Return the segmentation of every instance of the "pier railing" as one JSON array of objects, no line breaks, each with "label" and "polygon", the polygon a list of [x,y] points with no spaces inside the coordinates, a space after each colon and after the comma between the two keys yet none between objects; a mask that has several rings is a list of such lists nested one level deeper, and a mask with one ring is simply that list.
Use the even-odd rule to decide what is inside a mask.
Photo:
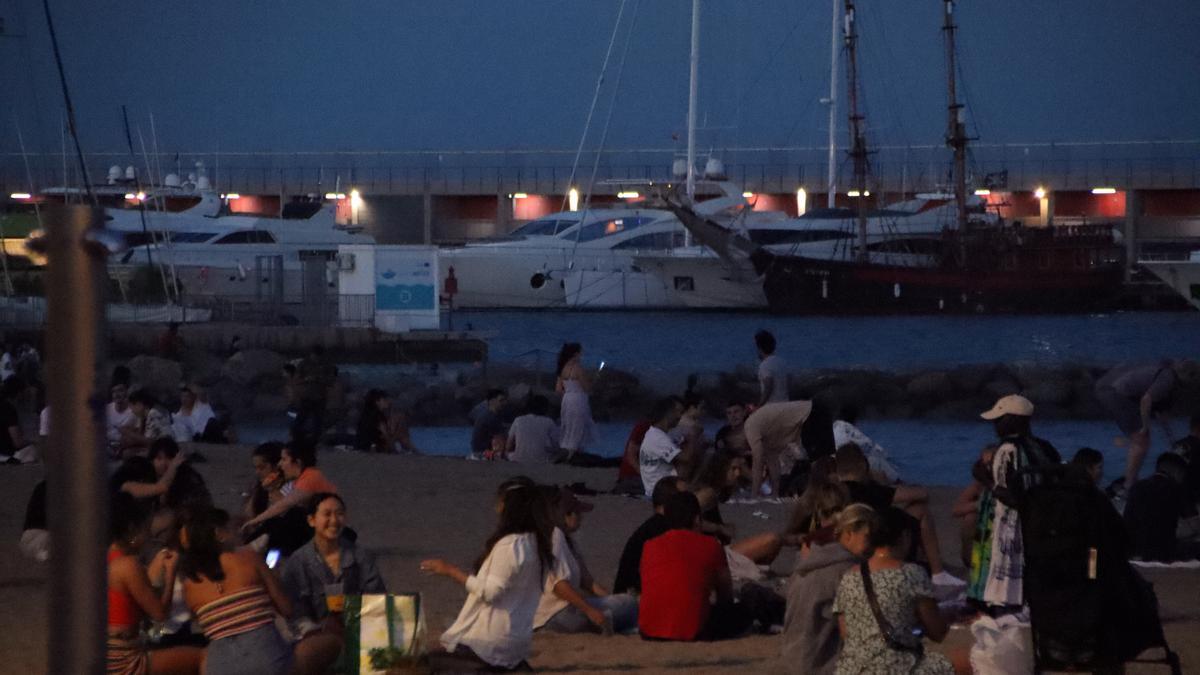
[{"label": "pier railing", "polygon": [[[573,172],[573,150],[469,150],[305,152],[172,152],[149,157],[131,157],[127,152],[98,152],[87,155],[90,175],[103,179],[111,165],[134,166],[141,175],[175,173],[185,178],[201,161],[218,191],[257,194],[320,194],[356,188],[368,194],[420,195],[426,192],[439,195],[562,194],[572,185],[586,189],[596,153],[585,152]],[[1159,141],[975,144],[970,165],[973,185],[1024,190],[1042,186],[1058,189],[1088,189],[1099,186],[1133,189],[1200,188],[1200,139]],[[803,186],[811,193],[824,191],[828,166],[826,148],[782,146],[733,148],[711,153],[723,161],[728,178],[754,192],[790,193]],[[949,184],[950,159],[943,145],[881,146],[872,157],[873,188],[883,193],[940,189]],[[679,149],[611,149],[599,153],[598,180],[672,181],[671,168]],[[29,155],[36,189],[64,185],[79,185],[78,172],[58,154]],[[21,154],[0,154],[0,184],[7,193],[30,191]],[[847,177],[844,166],[839,166],[843,186]]]}]

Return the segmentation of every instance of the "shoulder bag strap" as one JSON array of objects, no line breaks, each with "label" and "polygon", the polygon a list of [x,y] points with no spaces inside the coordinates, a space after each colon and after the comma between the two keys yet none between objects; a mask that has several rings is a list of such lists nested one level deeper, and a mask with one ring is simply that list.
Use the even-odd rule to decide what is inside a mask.
[{"label": "shoulder bag strap", "polygon": [[880,607],[873,585],[869,568],[868,561],[864,561],[859,565],[866,599],[879,628],[886,642],[891,648],[912,653],[917,657],[918,664],[924,656],[923,645],[913,646],[902,642],[896,639],[894,629],[884,616]]}]

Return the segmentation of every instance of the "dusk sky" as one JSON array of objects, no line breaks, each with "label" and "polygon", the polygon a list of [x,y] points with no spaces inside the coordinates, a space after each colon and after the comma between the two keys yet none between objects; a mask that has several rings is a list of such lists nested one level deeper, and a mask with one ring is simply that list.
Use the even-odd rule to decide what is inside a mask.
[{"label": "dusk sky", "polygon": [[[573,148],[577,143],[620,0],[388,1],[273,0],[192,2],[59,0],[52,2],[85,150],[123,150],[120,105],[149,134],[148,113],[155,114],[160,148],[174,151]],[[1185,139],[1200,138],[1200,3],[1195,0],[1007,0],[1003,2],[962,1],[959,6],[962,65],[972,123],[984,142]],[[829,1],[705,0],[702,18],[701,143],[703,147],[824,145],[829,61]],[[946,122],[939,0],[863,0],[859,2],[862,72],[870,131],[875,144],[939,143]],[[685,129],[690,1],[629,0],[594,132],[598,136],[635,5],[638,9],[607,147],[680,147]],[[58,152],[62,104],[40,1],[0,0],[6,35],[0,39],[5,107],[0,150],[16,150],[14,115],[19,118],[31,151]]]}]

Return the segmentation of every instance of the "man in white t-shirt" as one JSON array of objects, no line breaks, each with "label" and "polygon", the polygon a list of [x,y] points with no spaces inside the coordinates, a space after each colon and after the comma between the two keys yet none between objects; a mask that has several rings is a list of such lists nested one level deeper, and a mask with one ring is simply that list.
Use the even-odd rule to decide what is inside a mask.
[{"label": "man in white t-shirt", "polygon": [[788,377],[785,364],[782,359],[775,354],[777,343],[773,334],[765,330],[759,330],[754,337],[760,361],[758,376],[760,387],[759,407],[768,403],[784,402],[789,400],[788,389]]},{"label": "man in white t-shirt", "polygon": [[134,414],[128,400],[128,387],[121,382],[113,385],[110,391],[111,401],[106,407],[106,437],[110,445],[115,447],[120,445],[123,438],[122,429],[133,426]]},{"label": "man in white t-shirt", "polygon": [[668,431],[677,425],[682,413],[682,405],[678,398],[670,397],[658,400],[651,411],[650,419],[655,420],[647,431],[639,450],[639,465],[645,496],[650,497],[657,482],[665,477],[677,475],[676,466],[682,451],[669,437]]},{"label": "man in white t-shirt", "polygon": [[548,416],[549,403],[547,398],[541,395],[532,397],[529,404],[527,414],[516,417],[509,428],[506,453],[509,460],[524,463],[551,463],[556,459],[559,452],[560,431],[557,424]]}]

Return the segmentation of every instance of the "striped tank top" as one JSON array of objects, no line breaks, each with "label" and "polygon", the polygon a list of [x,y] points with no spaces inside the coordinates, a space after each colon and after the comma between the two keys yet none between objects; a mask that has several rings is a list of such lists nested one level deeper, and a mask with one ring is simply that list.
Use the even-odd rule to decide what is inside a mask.
[{"label": "striped tank top", "polygon": [[223,596],[197,609],[196,616],[206,637],[212,641],[248,632],[274,622],[274,612],[272,603],[264,588],[259,584]]}]

